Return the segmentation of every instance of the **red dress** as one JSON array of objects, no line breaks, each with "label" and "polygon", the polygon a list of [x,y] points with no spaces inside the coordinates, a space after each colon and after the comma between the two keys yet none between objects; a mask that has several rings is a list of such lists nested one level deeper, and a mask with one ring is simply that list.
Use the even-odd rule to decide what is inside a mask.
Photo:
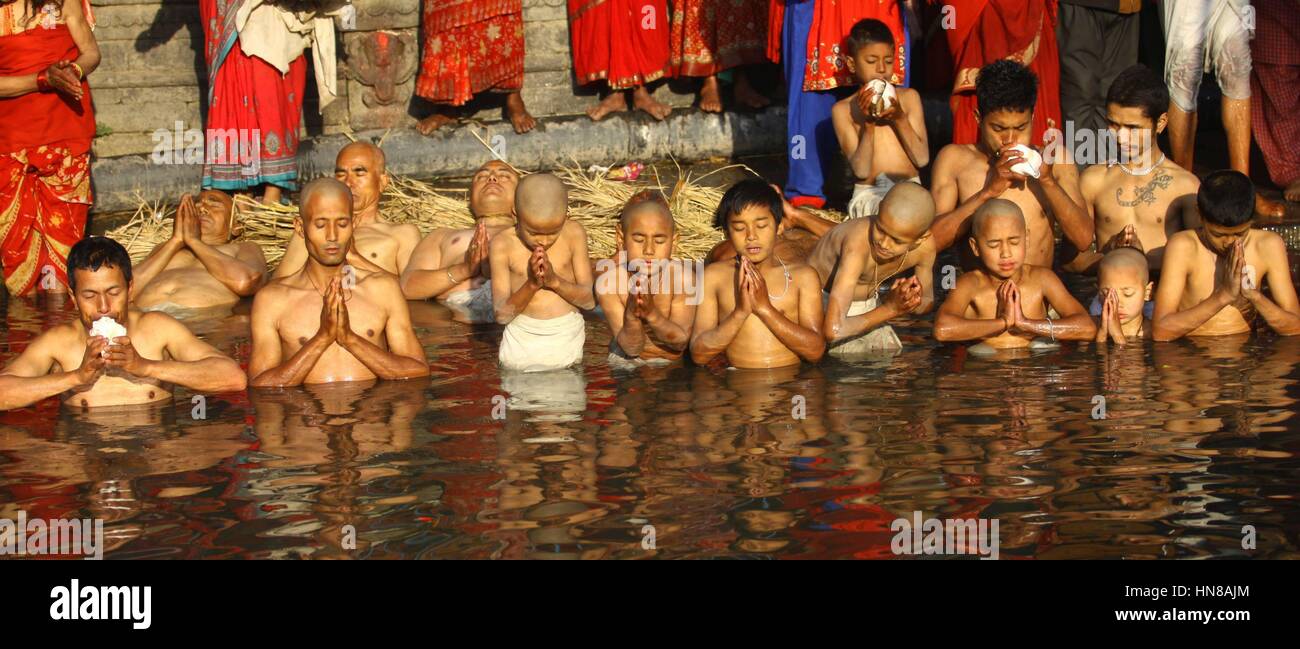
[{"label": "red dress", "polygon": [[[906,74],[906,62],[904,54],[904,26],[899,0],[816,0],[814,19],[809,31],[803,91],[823,90],[858,85],[843,60],[847,55],[845,41],[854,24],[863,19],[873,18],[882,22],[889,28],[895,42],[895,61],[890,83],[902,84]],[[769,0],[767,44],[767,57],[774,62],[780,62],[781,50],[781,34],[784,23],[785,0]]]},{"label": "red dress", "polygon": [[626,89],[646,84],[666,76],[669,71],[669,33],[671,21],[665,0],[567,0],[575,74],[579,85],[605,79],[611,89]]},{"label": "red dress", "polygon": [[947,0],[953,8],[954,29],[945,30],[955,72],[950,103],[953,114],[953,143],[972,144],[978,140],[978,120],[976,116],[975,83],[980,67],[1001,59],[1009,59],[1023,64],[1037,75],[1039,83],[1032,125],[1032,143],[1041,144],[1050,119],[1057,128],[1061,127],[1059,59],[1055,31],[1056,0]]},{"label": "red dress", "polygon": [[704,77],[741,65],[760,63],[766,60],[768,9],[768,0],[678,0],[674,3],[670,41],[670,59],[674,74],[681,76]]},{"label": "red dress", "polygon": [[272,184],[291,190],[296,189],[298,148],[307,65],[304,57],[300,56],[291,62],[287,74],[282,74],[268,61],[245,54],[239,44],[235,16],[243,0],[200,0],[199,7],[205,33],[205,55],[208,67],[209,101],[203,187],[234,191],[247,189],[263,184]]},{"label": "red dress", "polygon": [[[12,295],[30,294],[38,283],[52,289],[52,282],[67,285],[66,257],[72,245],[83,237],[90,202],[90,148],[96,131],[89,84],[83,80],[81,101],[56,92],[34,92],[0,100],[0,242],[5,282]],[[62,17],[53,12],[30,28],[18,32],[12,12],[23,12],[22,2],[0,7],[0,76],[22,76],[38,72],[61,60],[75,60],[80,53]],[[86,7],[87,22],[93,21]]]},{"label": "red dress", "polygon": [[475,94],[488,90],[511,92],[519,90],[523,83],[524,42],[522,10],[522,0],[424,0],[423,27],[425,38],[420,71],[415,90],[417,95],[435,103],[461,105],[469,101]]}]

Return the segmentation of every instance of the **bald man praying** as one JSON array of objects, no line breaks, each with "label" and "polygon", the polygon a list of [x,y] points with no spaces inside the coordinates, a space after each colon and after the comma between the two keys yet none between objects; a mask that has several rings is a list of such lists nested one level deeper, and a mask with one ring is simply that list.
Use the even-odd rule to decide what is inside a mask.
[{"label": "bald man praying", "polygon": [[519,179],[515,195],[516,225],[493,238],[488,246],[494,308],[497,322],[506,325],[499,353],[499,362],[504,369],[528,372],[565,368],[581,362],[585,337],[585,323],[580,311],[595,308],[591,262],[589,258],[585,228],[567,217],[567,188],[555,175],[540,173]]},{"label": "bald man praying", "polygon": [[[933,268],[936,252],[929,230],[935,215],[935,205],[927,190],[916,183],[898,183],[885,195],[877,214],[845,221],[821,237],[809,256],[808,262],[818,273],[827,292],[823,331],[831,354],[845,355],[901,348],[901,341],[887,322],[903,315],[925,313],[933,305]],[[885,281],[911,269],[911,275],[894,281],[883,303],[878,300],[879,289]]]},{"label": "bald man praying", "polygon": [[[352,197],[354,230],[351,249],[347,251],[349,263],[360,267],[362,259],[394,275],[400,275],[406,267],[421,237],[417,226],[407,223],[394,223],[384,219],[379,209],[379,199],[390,181],[386,169],[386,158],[381,148],[368,142],[353,142],[343,147],[336,157],[335,178],[349,189]],[[277,279],[288,276],[300,270],[306,261],[308,254],[302,238],[296,232],[287,244],[284,256],[272,276]]]},{"label": "bald man praying", "polygon": [[304,241],[308,260],[297,272],[273,281],[257,293],[251,310],[252,348],[248,369],[251,386],[280,387],[314,383],[428,377],[430,370],[411,323],[408,305],[395,276],[368,264],[355,265],[346,259],[353,236],[353,198],[347,186],[337,180],[323,177],[307,184],[300,195],[301,209],[294,223],[295,234]]}]

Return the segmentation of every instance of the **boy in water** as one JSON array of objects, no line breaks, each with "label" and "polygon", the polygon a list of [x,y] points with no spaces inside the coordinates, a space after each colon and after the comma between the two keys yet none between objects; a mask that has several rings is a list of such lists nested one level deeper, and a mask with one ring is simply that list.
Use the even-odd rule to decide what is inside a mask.
[{"label": "boy in water", "polygon": [[849,56],[845,58],[847,67],[861,85],[857,92],[837,102],[831,112],[833,126],[841,148],[857,181],[848,208],[848,217],[855,218],[876,214],[885,195],[897,182],[919,183],[919,169],[929,163],[929,150],[920,94],[912,88],[892,87],[893,97],[885,97],[869,88],[874,81],[887,83],[894,68],[895,46],[892,33],[884,23],[875,19],[863,19],[853,26],[846,40]]},{"label": "boy in water", "polygon": [[[731,365],[738,368],[768,368],[795,365],[802,360],[817,362],[825,353],[825,343],[820,329],[822,320],[821,283],[815,270],[801,263],[781,259],[775,252],[777,237],[781,230],[783,210],[781,196],[774,188],[758,179],[739,182],[726,192],[715,213],[714,226],[723,230],[738,253],[735,258],[718,261],[706,267],[703,282],[703,299],[698,309],[690,347],[693,361],[704,365],[723,353]],[[775,295],[770,292],[770,287],[779,287]]]},{"label": "boy in water", "polygon": [[[829,290],[823,323],[823,332],[832,354],[839,355],[901,348],[901,342],[887,322],[904,314],[922,314],[933,305],[933,266],[936,252],[928,231],[935,215],[934,203],[927,190],[918,184],[903,183],[893,187],[880,205],[879,214],[845,221],[820,239],[807,260]],[[896,279],[882,305],[878,298],[879,288],[888,278],[913,269],[912,277]]]},{"label": "boy in water", "polygon": [[696,286],[695,278],[682,276],[693,271],[693,266],[683,263],[670,263],[677,239],[675,224],[668,204],[662,194],[648,190],[634,195],[623,208],[616,230],[617,251],[612,266],[597,281],[597,297],[611,331],[610,356],[611,364],[658,362],[664,363],[679,360],[687,347],[697,306],[685,290],[676,289]]},{"label": "boy in water", "polygon": [[1202,222],[1197,229],[1178,232],[1170,236],[1166,249],[1153,317],[1153,337],[1160,342],[1185,336],[1217,336],[1247,333],[1252,330],[1258,315],[1279,335],[1300,335],[1300,306],[1291,275],[1285,243],[1278,234],[1254,227],[1255,191],[1252,183],[1243,173],[1222,169],[1206,176],[1197,194],[1197,202]]},{"label": "boy in water", "polygon": [[1122,247],[1113,250],[1105,255],[1098,267],[1099,311],[1093,314],[1100,316],[1096,338],[1097,343],[1110,341],[1123,346],[1130,338],[1150,338],[1151,332],[1145,321],[1153,305],[1149,302],[1154,285],[1150,281],[1146,256],[1139,250],[1129,247]]},{"label": "boy in water", "polygon": [[586,232],[582,225],[567,218],[567,189],[559,178],[551,174],[540,173],[527,176],[518,181],[515,203],[518,220],[515,227],[500,233],[490,241],[489,252],[494,310],[497,322],[506,325],[499,352],[499,362],[504,369],[531,372],[565,368],[581,362],[585,337],[585,322],[579,310],[594,309],[592,266],[588,253]]},{"label": "boy in water", "polygon": [[[1005,199],[993,199],[984,203],[972,216],[970,246],[979,264],[977,268],[962,275],[939,310],[935,320],[934,337],[941,341],[983,341],[971,348],[971,352],[987,354],[1002,349],[1051,346],[1046,340],[1093,340],[1097,328],[1082,305],[1073,297],[1051,269],[1025,263],[1028,234],[1023,213],[1015,203]],[[1051,318],[1049,306],[1061,316],[1057,319]]]}]

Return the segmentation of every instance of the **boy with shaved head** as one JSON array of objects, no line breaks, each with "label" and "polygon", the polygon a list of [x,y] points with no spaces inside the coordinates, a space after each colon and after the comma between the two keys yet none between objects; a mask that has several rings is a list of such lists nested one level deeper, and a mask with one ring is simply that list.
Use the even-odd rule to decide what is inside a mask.
[{"label": "boy with shaved head", "polygon": [[[887,321],[906,314],[920,314],[928,311],[933,302],[933,267],[936,251],[928,231],[935,215],[934,203],[927,190],[916,183],[899,183],[890,189],[881,203],[878,214],[844,221],[821,238],[809,256],[808,263],[817,271],[828,294],[822,330],[832,354],[840,355],[901,348],[901,342]],[[912,276],[894,281],[883,305],[878,302],[879,288],[887,279],[913,268]]]},{"label": "boy with shaved head", "polygon": [[[420,240],[420,234],[416,225],[393,223],[385,220],[379,210],[379,199],[389,182],[385,156],[381,148],[369,142],[353,142],[343,147],[336,158],[335,177],[350,190],[353,202],[353,218],[355,229],[348,254],[350,264],[362,265],[357,259],[363,259],[394,275],[401,275]],[[279,279],[299,271],[308,257],[302,238],[295,233],[287,244],[284,256],[275,271],[274,278]]]},{"label": "boy with shaved head", "polygon": [[[979,263],[978,267],[962,275],[939,310],[935,320],[934,337],[942,342],[981,340],[970,351],[977,353],[990,353],[1002,349],[1049,346],[1057,340],[1093,340],[1096,326],[1082,305],[1073,297],[1051,269],[1024,263],[1029,239],[1023,213],[1017,204],[1005,199],[991,199],[982,204],[972,217],[969,245]],[[1059,314],[1059,318],[1051,318],[1049,306]]]},{"label": "boy with shaved head", "polygon": [[592,266],[588,253],[585,229],[578,223],[567,219],[567,190],[562,181],[551,173],[528,175],[519,181],[515,196],[516,226],[496,236],[489,244],[494,309],[497,322],[506,325],[499,352],[499,362],[504,369],[531,372],[565,368],[581,362],[585,335],[585,322],[579,310],[594,309]]},{"label": "boy with shaved head", "polygon": [[1096,339],[1099,344],[1109,341],[1122,345],[1132,338],[1151,338],[1151,332],[1145,320],[1150,316],[1152,304],[1150,300],[1153,286],[1150,280],[1147,258],[1141,251],[1130,247],[1123,247],[1112,250],[1103,257],[1098,268],[1098,282],[1099,292],[1093,315],[1100,317]]},{"label": "boy with shaved head", "polygon": [[175,217],[172,237],[157,246],[135,269],[132,299],[140,309],[170,311],[230,307],[244,297],[252,295],[262,286],[268,267],[260,247],[253,242],[232,240],[238,235],[233,200],[221,190],[208,189],[201,192],[197,204],[188,193],[182,197]]},{"label": "boy with shaved head", "polygon": [[596,281],[597,297],[611,330],[610,361],[614,366],[675,361],[681,357],[688,344],[698,301],[690,299],[687,288],[696,286],[695,278],[683,276],[694,271],[691,264],[670,263],[677,239],[675,223],[666,199],[657,191],[647,190],[634,195],[623,208],[616,229],[617,250],[613,265]]},{"label": "boy with shaved head", "polygon": [[487,262],[489,243],[492,238],[514,226],[515,195],[519,174],[510,166],[501,160],[492,160],[482,165],[473,176],[469,194],[469,206],[476,225],[469,228],[440,228],[433,231],[418,244],[401,276],[402,290],[409,299],[427,299],[431,297],[467,311],[471,322],[493,322],[490,271]]},{"label": "boy with shaved head", "polygon": [[276,280],[258,292],[251,309],[252,348],[248,369],[251,386],[278,387],[315,383],[415,378],[429,375],[429,367],[411,324],[408,307],[396,277],[363,261],[353,265],[348,257],[354,233],[352,209],[354,202],[348,187],[336,179],[320,178],[307,184],[300,195],[301,210],[294,222],[295,233],[303,242],[308,255],[306,263],[296,272]]}]

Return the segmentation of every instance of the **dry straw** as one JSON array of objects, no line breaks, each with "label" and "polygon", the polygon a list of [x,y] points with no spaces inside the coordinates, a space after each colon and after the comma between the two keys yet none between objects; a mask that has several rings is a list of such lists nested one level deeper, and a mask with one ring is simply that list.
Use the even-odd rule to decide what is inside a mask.
[{"label": "dry straw", "polygon": [[[615,224],[621,209],[630,197],[644,189],[657,189],[667,193],[679,234],[676,256],[689,259],[702,259],[723,235],[712,227],[713,213],[726,189],[703,181],[727,169],[752,170],[742,164],[727,165],[697,176],[675,164],[677,180],[671,188],[664,187],[657,169],[652,166],[635,182],[609,179],[604,172],[587,171],[578,166],[562,167],[554,172],[569,185],[570,216],[586,228],[592,258],[607,257],[615,252]],[[467,189],[444,187],[406,177],[394,176],[381,197],[381,212],[388,221],[415,224],[424,235],[437,228],[463,228],[472,226],[473,218],[468,208]],[[237,222],[244,226],[240,239],[258,243],[272,267],[277,264],[293,231],[293,221],[298,211],[297,205],[265,205],[242,195],[236,197]],[[157,201],[149,201],[137,193],[137,209],[128,223],[108,232],[109,236],[124,244],[133,261],[138,263],[171,235],[175,206]],[[843,217],[834,213],[818,211],[836,221]]]}]

